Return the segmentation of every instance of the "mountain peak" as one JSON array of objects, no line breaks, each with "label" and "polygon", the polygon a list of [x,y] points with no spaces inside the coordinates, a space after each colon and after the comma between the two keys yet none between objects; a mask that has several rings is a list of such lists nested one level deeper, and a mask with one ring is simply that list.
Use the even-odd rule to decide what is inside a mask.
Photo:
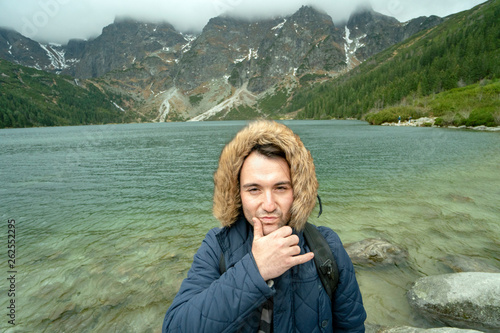
[{"label": "mountain peak", "polygon": [[375,13],[372,6],[369,2],[365,2],[360,4],[359,4],[352,13],[351,15],[361,14],[365,14],[369,13],[371,14]]},{"label": "mountain peak", "polygon": [[308,5],[304,5],[296,12],[291,16],[304,17],[312,17],[325,16],[329,16],[326,12],[313,6]]},{"label": "mountain peak", "polygon": [[358,6],[356,10],[351,14],[347,23],[347,26],[351,27],[352,26],[359,26],[372,24],[376,22],[381,22],[382,20],[386,24],[396,25],[400,23],[396,18],[384,15],[380,13],[374,11],[370,4],[364,4],[359,6]]}]

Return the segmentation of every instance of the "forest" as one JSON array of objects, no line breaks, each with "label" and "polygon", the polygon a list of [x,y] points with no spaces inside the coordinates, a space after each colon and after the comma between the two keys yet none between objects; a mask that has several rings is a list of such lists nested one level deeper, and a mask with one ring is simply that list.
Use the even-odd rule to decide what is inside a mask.
[{"label": "forest", "polygon": [[[401,115],[404,119],[426,116],[441,117],[441,124],[450,124],[461,125],[467,123],[468,115],[473,115],[474,119],[469,123],[478,123],[478,119],[484,119],[489,126],[499,125],[500,107],[500,34],[500,1],[491,1],[486,6],[454,15],[442,24],[428,31],[424,31],[397,45],[377,55],[342,77],[320,85],[305,89],[296,94],[288,107],[288,111],[300,109],[297,119],[308,119],[355,118],[368,120],[375,125],[385,121],[394,121]],[[445,97],[438,96],[446,92]]]},{"label": "forest", "polygon": [[128,122],[132,120],[130,115],[119,108],[127,99],[122,96],[102,91],[95,85],[87,80],[84,84],[68,76],[60,76],[48,73],[31,68],[16,65],[4,60],[0,60],[0,128],[10,128],[44,126],[86,125],[91,124],[118,123]]}]

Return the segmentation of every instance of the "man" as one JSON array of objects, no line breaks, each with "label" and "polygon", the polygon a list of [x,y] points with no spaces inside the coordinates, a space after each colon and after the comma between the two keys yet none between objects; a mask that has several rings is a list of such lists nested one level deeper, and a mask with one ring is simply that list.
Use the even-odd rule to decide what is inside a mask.
[{"label": "man", "polygon": [[[309,216],[316,203],[318,184],[312,157],[299,138],[285,125],[269,121],[258,121],[252,123],[239,132],[224,148],[220,156],[218,168],[214,175],[214,216],[220,220],[223,227],[210,230],[194,258],[192,266],[164,319],[163,332],[364,332],[365,311],[352,264],[336,233],[325,227],[317,228],[327,241],[337,262],[339,273],[339,280],[333,304],[321,284],[313,259],[314,255],[304,240],[303,230]],[[227,267],[221,273],[221,266]]]}]

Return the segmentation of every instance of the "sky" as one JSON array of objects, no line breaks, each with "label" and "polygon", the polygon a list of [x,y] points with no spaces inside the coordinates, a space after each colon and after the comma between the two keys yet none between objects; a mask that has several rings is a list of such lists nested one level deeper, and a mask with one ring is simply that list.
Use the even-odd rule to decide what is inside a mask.
[{"label": "sky", "polygon": [[65,45],[71,38],[89,39],[101,34],[102,28],[112,23],[116,17],[129,17],[150,22],[169,22],[180,32],[200,32],[209,19],[225,13],[230,13],[235,16],[257,19],[292,14],[303,5],[312,5],[327,12],[335,23],[347,20],[351,12],[361,4],[369,2],[375,11],[394,17],[402,22],[421,16],[437,15],[442,17],[471,8],[487,0],[322,0],[0,0],[0,27],[14,29],[25,36],[40,42],[53,42]]}]

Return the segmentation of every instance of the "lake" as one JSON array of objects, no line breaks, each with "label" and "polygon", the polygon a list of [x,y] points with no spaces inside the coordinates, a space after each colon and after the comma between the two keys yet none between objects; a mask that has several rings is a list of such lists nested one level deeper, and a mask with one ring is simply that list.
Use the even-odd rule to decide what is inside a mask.
[{"label": "lake", "polygon": [[[1,282],[2,305],[0,330],[11,332],[45,331],[50,332],[160,332],[164,315],[188,270],[195,252],[209,229],[220,225],[211,213],[213,185],[212,179],[221,149],[245,123],[241,121],[221,122],[136,124],[0,130],[0,198],[4,249]],[[368,316],[367,323],[383,325],[422,325],[420,319],[414,316],[406,301],[406,292],[418,277],[452,272],[440,259],[450,255],[466,255],[500,268],[500,133],[431,128],[370,126],[360,121],[285,121],[301,138],[315,160],[324,213],[317,219],[318,207],[314,210],[309,222],[332,227],[346,243],[374,237],[386,239],[405,248],[409,254],[406,264],[387,267],[355,267]],[[9,220],[15,227],[15,265],[8,267],[7,236]],[[15,328],[8,324],[8,299],[15,302]],[[12,286],[7,284],[11,271],[15,272],[15,297],[5,297]]]}]

